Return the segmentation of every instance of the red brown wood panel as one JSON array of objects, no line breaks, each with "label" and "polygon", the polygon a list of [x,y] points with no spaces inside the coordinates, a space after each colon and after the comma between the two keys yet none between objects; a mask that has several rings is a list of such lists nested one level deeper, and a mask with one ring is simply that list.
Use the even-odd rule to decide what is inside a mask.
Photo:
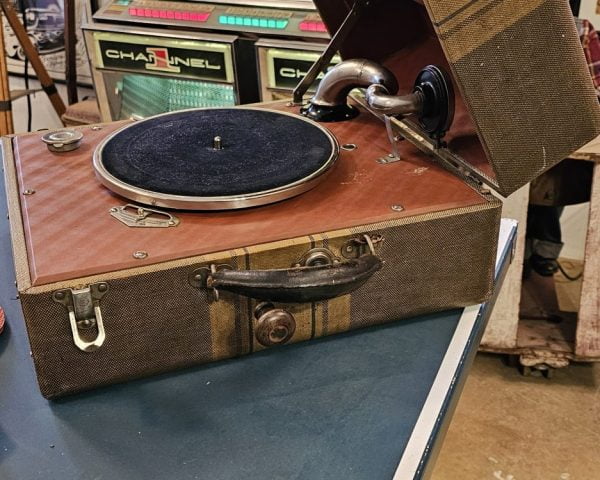
[{"label": "red brown wood panel", "polygon": [[[413,43],[416,38],[427,34],[429,20],[427,12],[423,6],[406,0],[378,0],[363,8],[360,18],[350,34],[344,40],[340,46],[339,50],[343,58],[366,58],[380,62],[392,53],[404,48],[408,43]],[[315,0],[315,4],[331,35],[337,31],[350,11],[354,2],[349,0]]]},{"label": "red brown wood panel", "polygon": [[[110,216],[109,208],[130,202],[111,193],[96,180],[92,166],[92,153],[99,141],[122,124],[108,124],[99,132],[86,127],[80,127],[84,134],[82,147],[75,151],[66,153],[50,153],[42,142],[40,132],[15,137],[14,145],[19,176],[19,190],[34,189],[36,194],[21,197],[32,283],[38,285],[204,254],[422,214],[484,203],[484,199],[452,175],[437,166],[407,142],[400,143],[404,161],[384,165],[377,163],[376,159],[390,152],[384,125],[372,116],[363,113],[353,121],[327,125],[342,144],[353,143],[359,147],[353,151],[342,151],[338,163],[323,183],[301,196],[272,205],[228,212],[175,212],[182,222],[178,227],[163,229],[129,228]],[[141,260],[134,259],[132,253],[139,250],[148,251],[148,258]],[[399,203],[406,209],[401,212],[392,211],[391,206]],[[294,110],[281,104],[279,110]]]}]

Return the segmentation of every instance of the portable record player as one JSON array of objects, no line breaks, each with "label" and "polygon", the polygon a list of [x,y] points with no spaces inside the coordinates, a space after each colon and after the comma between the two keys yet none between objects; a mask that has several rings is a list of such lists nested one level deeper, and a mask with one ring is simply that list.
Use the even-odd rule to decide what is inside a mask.
[{"label": "portable record player", "polygon": [[[359,0],[350,6],[345,2],[316,2],[333,37],[330,46],[296,91],[295,101],[242,107],[174,112],[135,122],[123,122],[46,133],[40,132],[4,138],[3,149],[18,286],[40,387],[44,396],[53,397],[186,366],[237,356],[271,347],[484,301],[490,293],[501,206],[489,187],[506,196],[600,133],[600,114],[568,5],[563,0],[491,2]],[[310,100],[301,102],[304,87],[338,49],[345,61],[329,71]]]}]

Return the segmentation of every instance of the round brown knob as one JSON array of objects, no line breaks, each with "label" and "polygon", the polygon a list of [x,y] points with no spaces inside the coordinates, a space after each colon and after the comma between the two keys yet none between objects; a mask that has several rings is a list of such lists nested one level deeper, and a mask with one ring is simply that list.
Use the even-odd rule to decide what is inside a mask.
[{"label": "round brown knob", "polygon": [[255,314],[257,320],[255,330],[255,335],[258,342],[262,345],[267,347],[276,345],[283,344],[290,340],[295,332],[296,324],[294,317],[288,312],[282,309],[274,308],[272,304],[267,303],[259,305],[256,309]]}]

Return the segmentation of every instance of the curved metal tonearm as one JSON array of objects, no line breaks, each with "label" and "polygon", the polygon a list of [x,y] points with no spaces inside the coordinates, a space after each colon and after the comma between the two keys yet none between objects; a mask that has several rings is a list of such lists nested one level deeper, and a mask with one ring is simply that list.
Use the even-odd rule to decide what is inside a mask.
[{"label": "curved metal tonearm", "polygon": [[383,85],[377,84],[367,87],[365,98],[370,107],[375,111],[390,116],[407,115],[421,112],[423,108],[424,96],[422,92],[416,91],[410,94],[402,96],[390,95],[387,89]]},{"label": "curved metal tonearm", "polygon": [[421,70],[416,78],[413,90],[410,94],[397,96],[398,84],[393,73],[383,66],[366,59],[350,59],[342,62],[335,66],[324,76],[314,96],[302,111],[304,115],[321,122],[333,122],[346,120],[358,116],[358,109],[347,104],[347,96],[353,88],[366,88],[365,101],[374,112],[389,116],[405,116],[413,114],[417,116],[423,130],[436,139],[443,137],[452,122],[454,113],[454,96],[452,82],[438,66],[430,65]]},{"label": "curved metal tonearm", "polygon": [[351,59],[342,62],[330,69],[321,81],[314,96],[307,107],[303,109],[303,113],[314,120],[325,122],[332,122],[350,119],[358,115],[358,110],[347,104],[347,97],[351,90],[361,87],[366,88],[375,84],[384,86],[388,92],[396,93],[398,89],[398,83],[393,73],[386,68],[372,61],[365,59]]}]

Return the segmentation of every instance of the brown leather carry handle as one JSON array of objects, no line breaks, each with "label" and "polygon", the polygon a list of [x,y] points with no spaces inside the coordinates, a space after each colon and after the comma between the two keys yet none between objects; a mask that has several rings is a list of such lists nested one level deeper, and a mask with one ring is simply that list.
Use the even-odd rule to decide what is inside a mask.
[{"label": "brown leather carry handle", "polygon": [[256,299],[284,303],[302,303],[322,301],[350,293],[360,287],[376,272],[382,268],[383,262],[378,256],[371,254],[365,254],[359,258],[327,265],[296,267],[286,269],[264,270],[231,270],[225,269],[211,272],[205,281],[207,287],[230,292]]}]

